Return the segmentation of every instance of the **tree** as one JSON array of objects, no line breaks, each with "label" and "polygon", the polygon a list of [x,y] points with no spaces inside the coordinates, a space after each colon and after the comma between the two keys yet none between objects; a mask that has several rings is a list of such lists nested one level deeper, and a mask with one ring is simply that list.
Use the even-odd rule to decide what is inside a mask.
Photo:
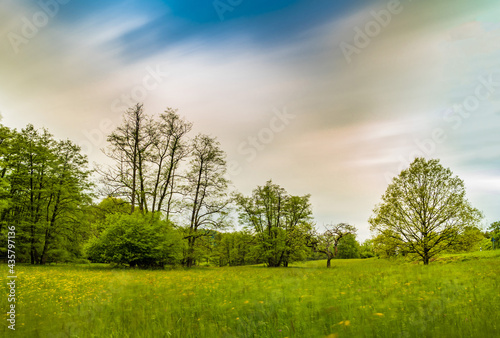
[{"label": "tree", "polygon": [[341,223],[337,224],[331,225],[326,225],[326,229],[323,233],[319,234],[312,232],[309,240],[309,244],[315,251],[323,253],[327,256],[327,268],[331,268],[331,260],[337,256],[338,250],[338,246],[342,238],[350,234],[354,235],[357,230],[354,226],[346,223]]},{"label": "tree", "polygon": [[427,160],[423,158],[416,158],[408,169],[402,171],[391,183],[382,197],[382,203],[375,207],[373,216],[369,219],[372,231],[379,233],[385,233],[410,252],[418,255],[426,266],[430,259],[452,245],[467,226],[478,226],[482,216],[480,212],[471,206],[467,199],[463,181],[454,175],[450,169],[444,168],[437,159]]},{"label": "tree", "polygon": [[488,229],[490,231],[488,235],[492,238],[490,238],[491,243],[490,243],[493,249],[497,249],[500,245],[500,221],[495,221],[497,222],[493,222]]},{"label": "tree", "polygon": [[105,154],[115,161],[115,167],[104,170],[100,170],[107,188],[108,188],[107,195],[128,197],[131,205],[131,214],[135,209],[137,203],[141,212],[148,212],[148,207],[146,197],[146,182],[148,151],[153,143],[154,129],[153,124],[149,116],[144,113],[142,104],[136,104],[135,106],[127,110],[124,116],[122,125],[118,126],[114,132],[108,136],[107,140],[110,145]]},{"label": "tree", "polygon": [[375,256],[373,241],[372,239],[367,239],[361,244],[360,249],[360,257],[363,258],[370,258]]},{"label": "tree", "polygon": [[281,187],[268,181],[265,186],[260,186],[255,189],[250,197],[246,197],[241,194],[237,194],[236,201],[240,211],[240,220],[255,234],[262,256],[269,267],[288,266],[289,262],[303,258],[307,249],[306,244],[307,234],[311,227],[310,222],[312,212],[309,200],[310,196],[291,196]]},{"label": "tree", "polygon": [[192,124],[181,118],[174,109],[168,108],[165,113],[160,115],[160,121],[157,125],[157,129],[152,143],[151,156],[152,168],[152,207],[154,212],[164,211],[167,219],[169,220],[174,200],[173,198],[176,191],[176,185],[178,176],[177,171],[182,161],[189,155],[190,149],[188,144],[185,138],[192,128]]},{"label": "tree", "polygon": [[497,222],[493,222],[488,229],[490,232],[491,237],[495,239],[496,240],[495,247],[498,247],[498,241],[500,241],[500,221],[495,221]]},{"label": "tree", "polygon": [[257,264],[261,262],[258,257],[252,256],[252,249],[255,245],[255,238],[247,231],[235,231],[233,232],[217,232],[214,238],[215,241],[213,246],[212,263],[219,266],[235,266],[249,264]]},{"label": "tree", "polygon": [[186,138],[187,133],[191,130],[192,124],[181,118],[174,109],[169,108],[155,120],[150,116],[144,113],[142,104],[137,104],[125,112],[123,122],[107,139],[109,144],[105,154],[115,162],[114,166],[99,169],[106,188],[105,195],[126,198],[130,203],[132,213],[138,205],[139,210],[144,213],[153,212],[163,212],[169,220],[174,202],[174,195],[180,192],[176,190],[179,177],[177,172],[182,162],[189,154],[189,147]]},{"label": "tree", "polygon": [[185,265],[189,267],[193,266],[195,262],[195,240],[201,236],[206,236],[207,232],[202,230],[219,229],[225,227],[225,221],[230,201],[227,195],[228,181],[225,177],[227,168],[226,167],[225,154],[220,147],[220,143],[214,138],[200,134],[193,140],[190,166],[186,175],[186,182],[182,188],[184,195],[185,207],[188,212],[189,222],[189,227],[185,236],[188,241],[188,250]]},{"label": "tree", "polygon": [[393,231],[389,230],[385,230],[378,233],[373,239],[373,249],[374,253],[377,257],[384,258],[391,258],[395,257],[399,255],[406,256],[407,252],[405,243],[402,240],[400,235]]},{"label": "tree", "polygon": [[47,130],[38,131],[31,124],[19,132],[11,131],[8,141],[8,149],[3,158],[2,179],[7,182],[8,190],[7,196],[8,204],[1,213],[1,224],[13,225],[16,229],[16,236],[19,240],[16,249],[19,262],[29,261],[33,264],[44,264],[50,260],[70,260],[80,255],[81,241],[85,231],[81,221],[83,208],[90,203],[90,183],[86,157],[80,153],[80,148],[69,141],[56,141]]},{"label": "tree", "polygon": [[485,238],[483,234],[479,228],[472,226],[466,226],[461,233],[458,234],[456,241],[450,246],[449,251],[454,252],[468,252],[472,251],[479,250],[480,246],[480,242]]},{"label": "tree", "polygon": [[[9,183],[6,177],[8,168],[8,163],[7,165],[9,154],[11,153],[10,149],[12,136],[13,132],[8,128],[0,124],[0,216],[3,212],[3,210],[7,209],[9,200]],[[3,226],[0,222],[0,232]],[[5,217],[0,217],[1,220]],[[0,122],[1,120],[1,114],[0,116]]]},{"label": "tree", "polygon": [[360,258],[360,246],[356,239],[356,234],[350,233],[343,237],[339,242],[338,247],[337,258],[342,259],[347,259]]}]

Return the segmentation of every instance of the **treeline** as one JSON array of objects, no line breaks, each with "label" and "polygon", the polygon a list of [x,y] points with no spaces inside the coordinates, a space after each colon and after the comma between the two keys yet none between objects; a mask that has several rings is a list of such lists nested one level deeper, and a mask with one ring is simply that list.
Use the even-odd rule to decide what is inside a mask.
[{"label": "treeline", "polygon": [[[105,153],[110,159],[111,165],[100,165],[93,170],[89,169],[87,158],[74,142],[56,140],[46,129],[38,130],[31,125],[19,131],[0,125],[0,231],[2,235],[0,253],[4,259],[7,255],[7,228],[15,228],[16,261],[42,265],[51,262],[100,262],[145,267],[161,267],[167,265],[181,265],[189,267],[199,264],[225,266],[263,263],[270,267],[288,266],[291,262],[309,259],[327,259],[328,267],[333,258],[366,258],[375,256],[388,257],[404,254],[392,234],[382,234],[360,245],[356,239],[356,227],[345,223],[326,225],[323,231],[317,231],[313,219],[309,195],[295,196],[271,181],[256,187],[249,196],[232,191],[226,173],[225,154],[216,138],[201,133],[191,138],[192,123],[184,119],[172,108],[155,117],[145,114],[142,105],[138,104],[124,113],[123,122],[107,138]],[[487,250],[484,234],[474,227],[463,233],[453,250],[473,250],[482,240]],[[237,222],[243,230],[233,231]]]},{"label": "treeline", "polygon": [[65,257],[82,257],[82,246],[89,238],[89,223],[85,221],[92,199],[90,178],[90,172],[87,168],[87,159],[80,151],[79,147],[69,141],[58,141],[46,130],[37,130],[31,125],[18,132],[0,125],[0,231],[2,235],[2,253],[5,258],[7,254],[7,227],[15,227],[15,250],[18,262],[29,262],[33,264],[43,264]]}]

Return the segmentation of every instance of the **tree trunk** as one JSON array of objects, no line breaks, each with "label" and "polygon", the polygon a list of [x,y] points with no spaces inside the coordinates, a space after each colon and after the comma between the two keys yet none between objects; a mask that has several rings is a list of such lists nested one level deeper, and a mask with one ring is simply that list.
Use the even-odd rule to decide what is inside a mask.
[{"label": "tree trunk", "polygon": [[32,264],[36,264],[37,262],[37,257],[35,245],[35,236],[34,225],[31,225],[31,231],[30,250],[30,263]]},{"label": "tree trunk", "polygon": [[44,265],[46,264],[48,247],[49,238],[48,240],[49,233],[48,229],[46,229],[44,245],[40,259],[39,265]]},{"label": "tree trunk", "polygon": [[424,265],[428,265],[429,263],[430,258],[429,256],[429,252],[430,250],[426,248],[424,248],[423,257],[422,256]]},{"label": "tree trunk", "polygon": [[194,264],[194,251],[195,237],[190,237],[188,241],[188,250],[186,262],[186,266],[189,268],[191,268]]},{"label": "tree trunk", "polygon": [[327,268],[330,268],[331,266],[331,259],[333,258],[329,257],[327,260]]}]

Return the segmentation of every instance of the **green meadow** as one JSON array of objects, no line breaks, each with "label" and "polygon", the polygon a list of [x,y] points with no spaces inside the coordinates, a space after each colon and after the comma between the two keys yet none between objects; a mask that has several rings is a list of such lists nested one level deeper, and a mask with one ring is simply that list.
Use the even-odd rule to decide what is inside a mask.
[{"label": "green meadow", "polygon": [[[37,337],[343,337],[499,337],[500,330],[500,250],[459,255],[444,256],[426,266],[411,261],[374,259],[360,260],[335,260],[331,269],[326,269],[324,260],[297,264],[287,268],[270,268],[255,266],[217,268],[205,267],[189,269],[157,270],[116,269],[103,265],[84,265],[18,266],[16,332],[9,330],[5,319],[0,330],[0,336]],[[4,310],[8,308],[6,295],[0,303]],[[3,266],[3,273],[7,276],[7,267]],[[4,294],[9,293],[4,282]]]}]

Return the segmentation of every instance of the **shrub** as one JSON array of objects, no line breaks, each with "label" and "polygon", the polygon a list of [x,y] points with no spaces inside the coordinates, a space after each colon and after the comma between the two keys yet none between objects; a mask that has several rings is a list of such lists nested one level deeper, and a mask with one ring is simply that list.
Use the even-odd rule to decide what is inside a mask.
[{"label": "shrub", "polygon": [[135,213],[130,215],[124,214],[112,214],[107,217],[105,221],[105,229],[99,237],[91,240],[86,247],[86,256],[93,262],[122,264],[127,264],[133,267],[138,266],[143,268],[148,267],[162,267],[166,264],[177,264],[180,259],[182,241],[179,234],[175,231],[170,223],[161,219],[159,214],[152,215],[152,214],[143,215],[139,213]]}]

